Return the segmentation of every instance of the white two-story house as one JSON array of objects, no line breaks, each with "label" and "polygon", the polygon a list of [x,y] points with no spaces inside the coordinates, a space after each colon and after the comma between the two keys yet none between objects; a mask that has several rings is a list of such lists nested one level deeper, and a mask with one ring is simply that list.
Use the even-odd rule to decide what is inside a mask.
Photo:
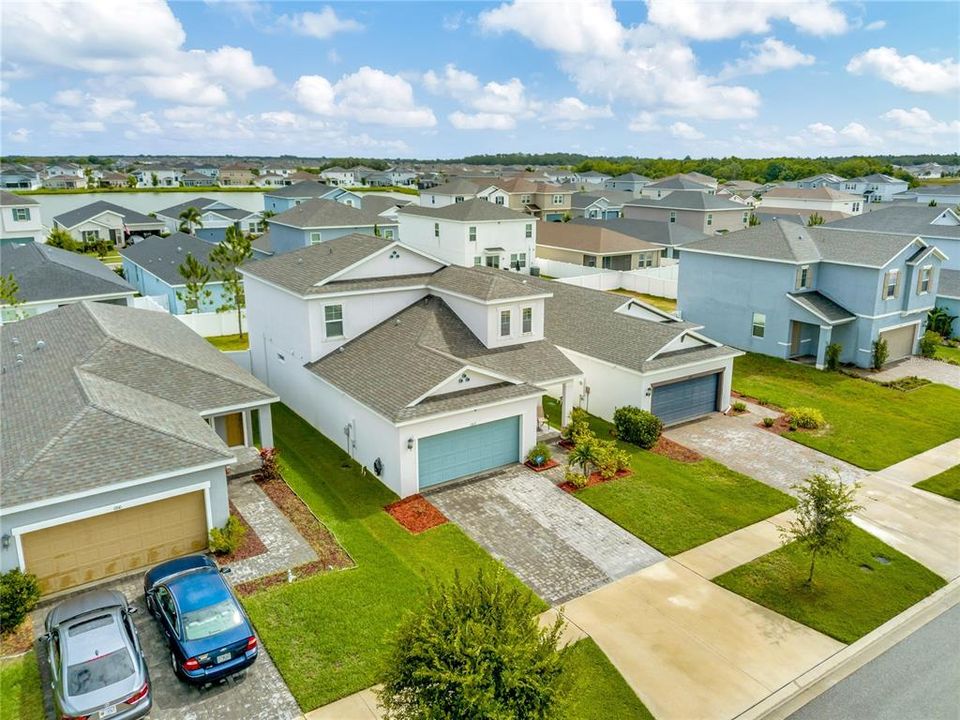
[{"label": "white two-story house", "polygon": [[27,241],[44,242],[44,234],[41,220],[40,207],[39,203],[31,197],[22,196],[3,190],[0,194],[0,241],[14,241],[23,242]]}]

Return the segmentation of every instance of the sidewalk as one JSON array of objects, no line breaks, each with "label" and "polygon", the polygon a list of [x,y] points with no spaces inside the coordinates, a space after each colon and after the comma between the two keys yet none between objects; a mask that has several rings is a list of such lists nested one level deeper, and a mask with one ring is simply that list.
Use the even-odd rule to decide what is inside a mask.
[{"label": "sidewalk", "polygon": [[712,579],[726,572],[779,548],[783,544],[777,527],[786,526],[794,517],[793,511],[789,510],[733,532],[674,556],[673,560],[706,579]]}]

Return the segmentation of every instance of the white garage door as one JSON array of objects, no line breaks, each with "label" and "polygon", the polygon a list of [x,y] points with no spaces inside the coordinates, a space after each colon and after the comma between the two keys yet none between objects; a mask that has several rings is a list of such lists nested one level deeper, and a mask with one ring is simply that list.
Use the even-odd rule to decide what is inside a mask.
[{"label": "white garage door", "polygon": [[891,330],[880,332],[880,337],[886,340],[888,348],[888,362],[899,360],[912,355],[918,324],[913,324]]}]

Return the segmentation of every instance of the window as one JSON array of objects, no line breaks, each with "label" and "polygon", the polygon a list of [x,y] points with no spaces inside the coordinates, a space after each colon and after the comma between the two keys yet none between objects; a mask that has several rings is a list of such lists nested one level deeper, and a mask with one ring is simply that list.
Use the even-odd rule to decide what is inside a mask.
[{"label": "window", "polygon": [[384,238],[387,239],[392,240],[394,237],[394,231],[391,229],[384,229],[383,234],[384,234]]},{"label": "window", "polygon": [[99,230],[86,230],[82,232],[82,241],[85,243],[95,242],[99,240],[100,237]]},{"label": "window", "polygon": [[521,204],[526,205],[530,205],[532,200],[530,194],[525,194],[527,195],[521,195]]},{"label": "window", "polygon": [[749,222],[749,211],[742,213],[742,223],[744,224],[748,224]]},{"label": "window", "polygon": [[853,205],[852,210],[853,208],[853,213],[858,213],[860,210],[860,203],[856,201]]},{"label": "window", "polygon": [[532,238],[533,230],[533,226],[530,222],[525,225],[525,238]]},{"label": "window", "polygon": [[882,299],[886,300],[898,298],[899,284],[899,276],[900,274],[898,269],[893,269],[885,273]]},{"label": "window", "polygon": [[343,337],[343,318],[342,305],[337,304],[335,305],[326,305],[324,308],[325,334],[327,338],[336,338]]},{"label": "window", "polygon": [[589,217],[592,219],[597,219],[598,217],[598,211],[595,209],[593,209],[589,211]]},{"label": "window", "polygon": [[510,259],[510,267],[518,270],[526,266],[526,253],[519,253],[517,254],[511,254]]},{"label": "window", "polygon": [[469,226],[469,240],[474,243],[477,239],[477,230],[476,226]]},{"label": "window", "polygon": [[439,239],[440,235],[440,228],[439,223],[434,223],[434,237]]},{"label": "window", "polygon": [[480,256],[475,256],[474,259],[474,263],[473,261],[474,266],[481,266],[483,263],[483,258]]},{"label": "window", "polygon": [[498,205],[504,205],[504,197],[499,195],[495,197],[495,204]]},{"label": "window", "polygon": [[752,337],[763,338],[765,334],[765,328],[766,318],[764,314],[757,313],[753,313],[752,318]]},{"label": "window", "polygon": [[675,211],[671,211],[669,215],[669,222],[671,223],[675,223],[677,218],[677,215]]},{"label": "window", "polygon": [[511,310],[504,310],[500,312],[500,336],[505,337],[509,336],[511,331]]},{"label": "window", "polygon": [[464,202],[464,196],[456,196],[455,199],[455,203],[460,203]]},{"label": "window", "polygon": [[194,296],[187,295],[184,300],[185,310],[187,314],[196,313],[198,310],[198,299]]},{"label": "window", "polygon": [[706,216],[706,225],[708,226],[712,226],[713,222],[713,215],[709,212]]},{"label": "window", "polygon": [[796,277],[795,289],[799,290],[808,288],[812,286],[811,279],[810,265],[804,265],[797,268]]},{"label": "window", "polygon": [[563,196],[561,195],[553,195],[553,204],[556,205],[562,205],[563,203]]},{"label": "window", "polygon": [[310,232],[310,245],[314,245],[318,244],[322,242],[322,236],[320,232]]},{"label": "window", "polygon": [[430,198],[432,206],[433,205],[435,205],[436,201],[436,197],[435,195],[431,195]]},{"label": "window", "polygon": [[16,221],[30,221],[30,208],[13,208],[13,219]]},{"label": "window", "polygon": [[522,331],[524,334],[528,334],[532,333],[532,308],[528,307],[522,309]]},{"label": "window", "polygon": [[933,270],[932,266],[925,266],[920,271],[918,281],[918,294],[925,294],[929,292]]},{"label": "window", "polygon": [[498,268],[500,267],[500,258],[497,254],[492,256],[486,256],[485,263],[487,267]]}]

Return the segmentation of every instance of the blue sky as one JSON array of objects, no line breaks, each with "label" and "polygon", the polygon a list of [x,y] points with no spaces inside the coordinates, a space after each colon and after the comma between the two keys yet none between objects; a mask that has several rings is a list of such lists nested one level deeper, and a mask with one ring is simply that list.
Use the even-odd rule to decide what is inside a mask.
[{"label": "blue sky", "polygon": [[832,3],[827,0],[585,2],[308,2],[18,1],[6,2],[2,19],[0,144],[3,154],[276,154],[444,158],[476,153],[571,151],[600,154],[678,157],[735,154],[743,156],[947,152],[960,150],[960,67],[957,63],[960,4],[953,2]]}]

